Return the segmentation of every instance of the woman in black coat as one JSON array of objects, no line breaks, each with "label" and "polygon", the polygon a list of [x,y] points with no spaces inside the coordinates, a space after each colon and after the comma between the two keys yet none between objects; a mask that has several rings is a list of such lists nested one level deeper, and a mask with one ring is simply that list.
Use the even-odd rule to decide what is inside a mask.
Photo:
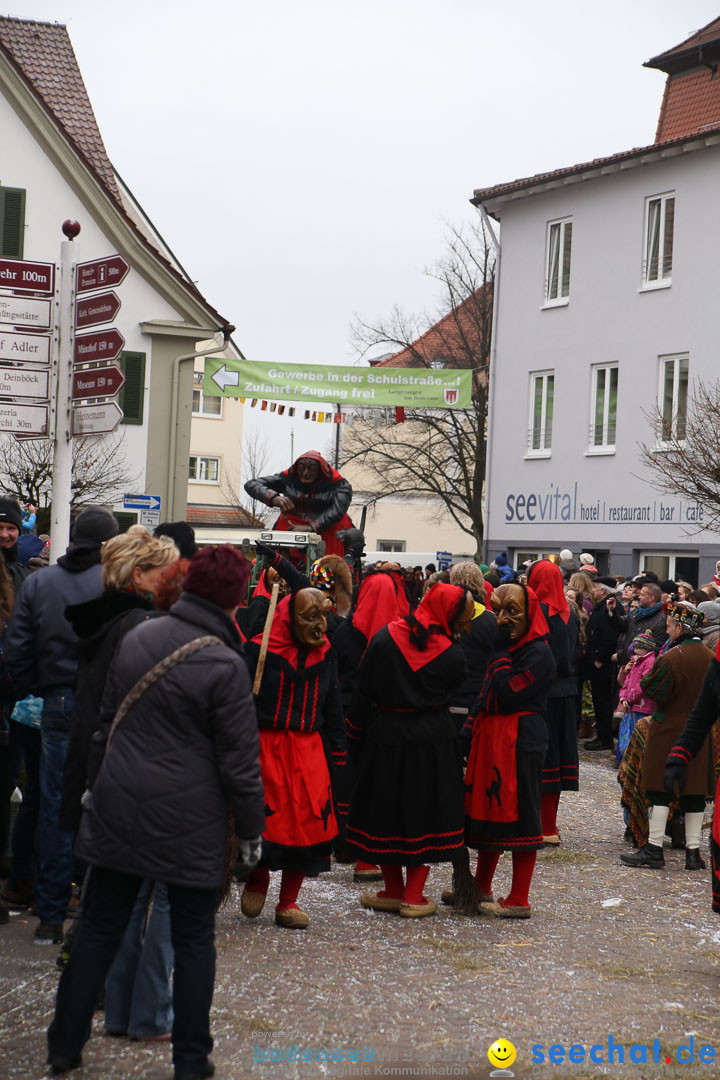
[{"label": "woman in black coat", "polygon": [[[143,877],[168,884],[175,963],[173,986],[173,1061],[176,1079],[212,1075],[209,1017],[215,971],[214,918],[228,863],[229,818],[233,821],[239,848],[238,870],[250,870],[258,860],[264,819],[264,799],[259,770],[257,725],[239,633],[232,617],[246,587],[250,567],[240,553],[225,545],[203,549],[192,561],[184,582],[185,592],[167,615],[143,623],[124,636],[112,666],[90,763],[91,794],[85,805],[77,842],[77,854],[93,865],[93,882],[88,909],[59,985],[55,1016],[48,1033],[49,1063],[56,1074],[79,1067],[97,999],[130,917]],[[132,689],[127,710],[103,752],[112,720]]]}]

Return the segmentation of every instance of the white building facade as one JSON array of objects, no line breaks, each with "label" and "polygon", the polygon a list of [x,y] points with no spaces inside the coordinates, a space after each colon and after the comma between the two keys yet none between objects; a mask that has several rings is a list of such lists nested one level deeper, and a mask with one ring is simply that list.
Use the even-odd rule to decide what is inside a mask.
[{"label": "white building facade", "polygon": [[[659,494],[640,456],[641,443],[661,454],[671,431],[682,438],[688,400],[697,381],[716,382],[720,376],[720,350],[714,316],[720,284],[719,246],[720,127],[693,122],[693,131],[639,150],[476,192],[474,201],[502,225],[493,346],[486,502],[488,559],[505,549],[512,564],[565,548],[593,553],[601,570],[627,576],[645,569],[697,584],[711,580],[720,551],[720,536],[704,527],[703,510],[691,500]],[[662,417],[658,430],[652,416]]]}]

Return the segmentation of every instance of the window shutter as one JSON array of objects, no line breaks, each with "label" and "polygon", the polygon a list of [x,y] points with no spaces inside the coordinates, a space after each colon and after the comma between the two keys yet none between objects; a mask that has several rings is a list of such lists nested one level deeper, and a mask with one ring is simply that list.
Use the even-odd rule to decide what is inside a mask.
[{"label": "window shutter", "polygon": [[125,533],[132,525],[137,524],[138,516],[136,513],[128,512],[123,512],[113,511],[114,515],[118,521],[120,533]]},{"label": "window shutter", "polygon": [[25,201],[26,193],[23,189],[0,188],[0,255],[7,257],[22,258],[23,254],[24,238]]},{"label": "window shutter", "polygon": [[125,375],[126,381],[118,396],[118,403],[124,414],[123,423],[141,425],[143,421],[143,415],[145,380],[145,369],[146,355],[142,353],[131,353],[125,352],[120,354],[119,363]]}]

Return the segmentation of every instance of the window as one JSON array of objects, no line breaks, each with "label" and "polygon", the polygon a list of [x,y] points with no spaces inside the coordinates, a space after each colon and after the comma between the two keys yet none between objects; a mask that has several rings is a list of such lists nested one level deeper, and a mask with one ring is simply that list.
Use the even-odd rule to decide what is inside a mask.
[{"label": "window", "polygon": [[221,417],[223,398],[218,396],[205,396],[201,388],[197,387],[193,389],[192,410],[192,416],[202,416]]},{"label": "window", "polygon": [[660,443],[668,443],[674,440],[684,440],[686,432],[688,384],[688,370],[689,360],[687,356],[661,357],[660,414],[661,412]]},{"label": "window", "polygon": [[531,373],[530,404],[530,420],[528,444],[528,454],[535,456],[549,456],[552,443],[552,429],[554,390],[554,373],[550,372]]},{"label": "window", "polygon": [[603,365],[592,368],[592,415],[589,446],[591,450],[614,450],[616,441],[616,429],[618,370],[617,365]]},{"label": "window", "polygon": [[144,412],[145,376],[145,368],[146,354],[122,352],[117,362],[125,375],[126,382],[118,394],[118,405],[123,410],[124,416],[122,423],[129,424],[142,425]]},{"label": "window", "polygon": [[696,586],[698,581],[699,569],[699,559],[697,555],[681,552],[665,551],[667,552],[640,552],[640,572],[651,571],[657,574],[660,581],[672,580],[689,582]]},{"label": "window", "polygon": [[643,268],[643,283],[645,287],[659,287],[671,285],[672,269],[675,193],[670,193],[646,198],[644,259]]},{"label": "window", "polygon": [[215,484],[219,483],[220,459],[215,457],[191,455],[189,459],[189,465],[188,476],[190,481],[201,483],[210,483]]},{"label": "window", "polygon": [[0,256],[22,258],[24,246],[25,209],[26,190],[0,187]]},{"label": "window", "polygon": [[514,570],[517,570],[523,567],[525,563],[538,561],[544,559],[557,563],[559,562],[559,556],[557,552],[549,553],[538,551],[523,551],[519,550],[515,552]]},{"label": "window", "polygon": [[406,552],[406,542],[399,540],[378,540],[376,550],[380,552]]},{"label": "window", "polygon": [[545,295],[545,305],[568,304],[569,290],[572,235],[572,219],[566,219],[548,223],[547,237]]}]

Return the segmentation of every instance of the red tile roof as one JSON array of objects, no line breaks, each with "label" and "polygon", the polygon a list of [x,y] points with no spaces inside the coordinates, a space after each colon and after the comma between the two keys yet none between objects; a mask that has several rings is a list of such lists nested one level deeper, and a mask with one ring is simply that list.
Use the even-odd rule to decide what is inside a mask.
[{"label": "red tile roof", "polygon": [[[492,314],[492,284],[483,285],[416,340],[412,345],[372,365],[379,367],[415,367],[439,365],[450,367],[469,367],[468,358],[489,345],[489,324]],[[487,363],[487,355],[482,360]]]},{"label": "red tile roof", "polygon": [[712,46],[717,46],[720,42],[720,16],[698,30],[678,45],[671,48],[645,62],[644,66],[657,68],[669,72],[677,71],[702,64],[708,60],[716,51]]},{"label": "red tile roof", "polygon": [[670,75],[667,80],[656,136],[656,142],[662,142],[703,131],[720,124],[720,78],[713,78],[712,72],[708,68],[702,67],[686,72]]},{"label": "red tile roof", "polygon": [[228,321],[212,307],[189,278],[180,272],[151,242],[126,211],[117,184],[114,171],[107,154],[74,53],[66,27],[61,24],[0,16],[0,49],[9,59],[65,137],[119,209],[126,223],[171,275],[223,326]]},{"label": "red tile roof", "polygon": [[264,524],[245,509],[237,507],[215,506],[195,504],[187,506],[186,520],[194,527],[215,527],[261,529],[265,528]]}]

